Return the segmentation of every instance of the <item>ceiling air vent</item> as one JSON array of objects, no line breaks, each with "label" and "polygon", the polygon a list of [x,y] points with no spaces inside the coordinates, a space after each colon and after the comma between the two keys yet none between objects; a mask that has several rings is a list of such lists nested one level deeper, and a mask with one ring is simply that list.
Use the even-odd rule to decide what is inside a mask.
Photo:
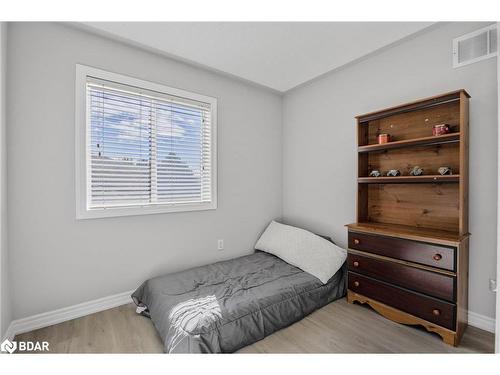
[{"label": "ceiling air vent", "polygon": [[453,67],[455,68],[470,64],[492,57],[497,56],[497,34],[496,23],[487,27],[475,31],[454,39],[453,42]]}]

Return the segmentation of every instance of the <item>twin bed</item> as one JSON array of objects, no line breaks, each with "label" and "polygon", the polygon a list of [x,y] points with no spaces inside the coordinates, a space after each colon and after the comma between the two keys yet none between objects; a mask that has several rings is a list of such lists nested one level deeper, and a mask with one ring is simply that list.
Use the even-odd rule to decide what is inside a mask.
[{"label": "twin bed", "polygon": [[262,339],[268,335],[297,321],[321,307],[345,295],[346,287],[346,268],[344,263],[325,284],[314,276],[272,254],[258,250],[254,254],[195,268],[150,279],[145,282],[133,293],[132,297],[142,314],[150,317],[164,344],[164,352],[169,353],[229,353]]}]

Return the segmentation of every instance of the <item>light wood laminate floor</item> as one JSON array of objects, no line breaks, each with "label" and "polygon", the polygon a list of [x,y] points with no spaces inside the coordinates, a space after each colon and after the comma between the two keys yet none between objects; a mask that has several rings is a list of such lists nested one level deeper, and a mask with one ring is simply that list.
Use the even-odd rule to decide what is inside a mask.
[{"label": "light wood laminate floor", "polygon": [[[239,353],[492,353],[494,348],[494,335],[473,327],[468,327],[460,346],[456,348],[444,344],[438,336],[422,329],[398,324],[384,318],[366,306],[348,304],[344,298],[326,306],[294,324],[240,350]],[[16,340],[28,340],[49,341],[51,353],[162,353],[162,343],[153,325],[149,319],[136,314],[134,305],[130,304],[16,336]]]}]

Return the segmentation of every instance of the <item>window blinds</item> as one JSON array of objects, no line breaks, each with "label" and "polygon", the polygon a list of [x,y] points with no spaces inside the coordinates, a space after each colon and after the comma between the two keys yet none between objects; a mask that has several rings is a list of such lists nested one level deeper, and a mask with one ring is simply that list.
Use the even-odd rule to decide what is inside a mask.
[{"label": "window blinds", "polygon": [[208,203],[212,201],[211,146],[211,108],[210,104],[101,80],[87,78],[87,196],[88,208],[93,209],[117,207]]}]

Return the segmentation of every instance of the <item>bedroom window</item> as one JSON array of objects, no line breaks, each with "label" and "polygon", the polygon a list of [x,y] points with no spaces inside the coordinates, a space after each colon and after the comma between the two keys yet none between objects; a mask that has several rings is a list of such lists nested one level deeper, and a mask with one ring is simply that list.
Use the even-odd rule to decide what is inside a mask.
[{"label": "bedroom window", "polygon": [[77,218],[91,218],[212,209],[216,209],[216,99],[201,95],[84,66],[77,65],[76,101],[77,197]]}]

